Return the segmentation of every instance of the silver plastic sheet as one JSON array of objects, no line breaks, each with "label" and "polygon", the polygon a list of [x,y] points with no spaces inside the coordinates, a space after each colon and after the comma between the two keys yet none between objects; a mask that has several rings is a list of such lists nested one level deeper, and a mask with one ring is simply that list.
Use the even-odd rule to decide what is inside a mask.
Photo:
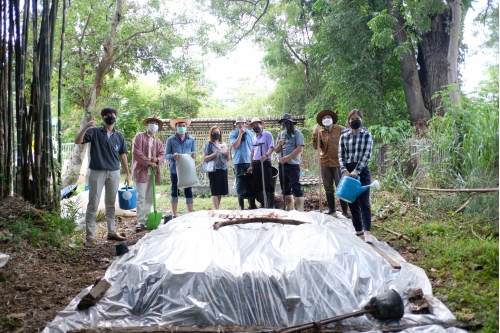
[{"label": "silver plastic sheet", "polygon": [[[281,327],[301,324],[361,310],[373,296],[393,288],[404,298],[405,314],[402,320],[382,323],[369,315],[343,320],[343,325],[389,325],[408,324],[423,325],[438,324],[455,319],[451,312],[433,295],[430,282],[422,269],[408,263],[395,251],[385,244],[375,241],[376,245],[383,249],[396,261],[401,264],[401,269],[393,269],[389,263],[360,238],[356,236],[350,220],[335,218],[315,212],[304,213],[273,210],[275,214],[307,222],[301,225],[285,225],[274,223],[257,223],[226,226],[214,231],[213,223],[221,220],[210,216],[208,211],[200,211],[183,215],[147,234],[125,254],[117,258],[107,270],[105,278],[112,286],[96,305],[84,311],[77,311],[76,306],[91,287],[82,291],[43,331],[47,333],[64,332],[78,328],[165,325],[181,326],[236,325],[257,325]],[[421,288],[431,304],[433,315],[417,315],[409,313],[409,304],[406,295],[410,288]],[[260,209],[244,213],[253,217],[267,215],[271,210]],[[229,211],[218,211],[222,213],[237,213]]]}]

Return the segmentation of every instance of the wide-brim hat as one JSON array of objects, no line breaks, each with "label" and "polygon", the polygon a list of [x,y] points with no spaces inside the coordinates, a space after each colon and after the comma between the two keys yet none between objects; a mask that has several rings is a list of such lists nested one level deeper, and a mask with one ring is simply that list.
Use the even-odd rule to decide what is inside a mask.
[{"label": "wide-brim hat", "polygon": [[176,124],[179,123],[186,123],[187,127],[189,127],[191,123],[191,120],[189,118],[181,117],[176,117],[178,118],[171,119],[170,121],[170,125],[175,131],[176,127]]},{"label": "wide-brim hat", "polygon": [[235,125],[240,122],[242,122],[246,123],[247,121],[246,122],[246,117],[244,116],[237,116],[234,124]]},{"label": "wide-brim hat", "polygon": [[255,117],[250,121],[250,125],[256,122],[258,122],[263,123],[263,122],[260,118],[256,117]]},{"label": "wide-brim hat", "polygon": [[323,126],[322,122],[322,118],[326,115],[330,115],[332,118],[333,124],[336,124],[338,120],[338,117],[336,113],[330,110],[323,110],[318,114],[316,118],[317,122],[320,126]]},{"label": "wide-brim hat", "polygon": [[146,126],[148,126],[148,123],[154,121],[158,124],[158,130],[161,131],[163,126],[163,121],[160,119],[155,115],[154,115],[147,118],[143,121],[143,124]]},{"label": "wide-brim hat", "polygon": [[278,122],[280,125],[284,119],[285,120],[292,122],[291,123],[295,124],[298,122],[294,120],[293,119],[290,113],[284,113],[281,117],[280,121],[279,119]]}]

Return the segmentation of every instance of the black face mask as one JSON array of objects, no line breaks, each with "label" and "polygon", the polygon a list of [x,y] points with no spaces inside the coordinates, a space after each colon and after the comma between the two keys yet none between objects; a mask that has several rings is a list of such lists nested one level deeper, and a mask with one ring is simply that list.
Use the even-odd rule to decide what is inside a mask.
[{"label": "black face mask", "polygon": [[256,133],[260,133],[261,132],[261,128],[257,126],[255,127],[253,127],[253,131]]},{"label": "black face mask", "polygon": [[353,129],[357,129],[361,127],[362,123],[363,122],[359,119],[357,120],[355,120],[350,123],[350,127]]},{"label": "black face mask", "polygon": [[109,125],[111,125],[115,123],[116,122],[116,118],[112,116],[109,116],[104,118],[104,122]]},{"label": "black face mask", "polygon": [[212,139],[217,140],[220,138],[220,134],[218,133],[212,133],[211,135]]}]

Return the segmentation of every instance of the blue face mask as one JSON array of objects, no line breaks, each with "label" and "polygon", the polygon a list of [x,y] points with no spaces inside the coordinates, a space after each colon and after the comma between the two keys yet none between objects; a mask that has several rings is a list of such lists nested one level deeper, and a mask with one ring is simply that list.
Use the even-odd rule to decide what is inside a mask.
[{"label": "blue face mask", "polygon": [[184,135],[186,133],[187,129],[186,127],[178,127],[177,129],[177,133],[181,134],[179,135]]}]

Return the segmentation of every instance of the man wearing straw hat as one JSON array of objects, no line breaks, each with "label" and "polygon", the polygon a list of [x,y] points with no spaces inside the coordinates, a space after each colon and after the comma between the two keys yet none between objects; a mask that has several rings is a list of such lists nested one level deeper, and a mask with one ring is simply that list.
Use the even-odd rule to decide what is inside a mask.
[{"label": "man wearing straw hat", "polygon": [[[234,172],[236,179],[236,191],[238,195],[238,202],[240,210],[244,210],[244,198],[239,195],[241,195],[240,184],[240,179],[238,176],[245,173],[250,166],[251,161],[250,156],[252,148],[252,140],[255,135],[246,128],[247,123],[245,116],[237,116],[234,124],[237,128],[230,133],[230,142],[234,150],[234,155],[233,159],[234,163]],[[249,209],[256,209],[255,198],[249,198]]]},{"label": "man wearing straw hat", "polygon": [[[318,125],[316,125],[312,136],[312,143],[315,150],[319,148],[321,175],[328,203],[328,210],[325,214],[330,214],[337,218],[335,207],[335,198],[333,182],[337,187],[341,177],[338,149],[341,132],[345,127],[336,124],[338,119],[337,114],[330,110],[323,110],[317,115],[316,120]],[[347,202],[340,200],[343,215],[348,218],[352,217],[348,212],[348,207]]]},{"label": "man wearing straw hat", "polygon": [[[176,167],[176,163],[179,154],[191,154],[192,158],[195,159],[196,143],[194,138],[187,134],[187,129],[191,123],[190,119],[183,117],[178,117],[170,120],[170,126],[174,129],[176,133],[168,138],[166,142],[166,153],[165,158],[170,161],[171,195],[170,200],[173,218],[177,217],[177,211],[179,190],[177,186],[178,182]],[[193,212],[193,198],[192,187],[184,188],[185,198],[188,210],[188,212]]]},{"label": "man wearing straw hat", "polygon": [[[137,220],[136,231],[139,232],[144,229],[148,218],[148,214],[151,210],[153,199],[153,181],[155,181],[156,185],[160,185],[161,179],[159,165],[163,164],[165,153],[163,145],[161,141],[155,134],[163,128],[163,121],[154,115],[145,119],[142,123],[146,126],[146,130],[137,134],[134,139],[132,153],[132,164],[133,168],[132,177],[137,195]],[[152,178],[155,173],[155,179]]]},{"label": "man wearing straw hat", "polygon": [[252,163],[246,172],[252,173],[258,201],[266,208],[274,208],[274,185],[272,179],[272,170],[271,157],[274,150],[274,140],[272,134],[264,129],[265,124],[260,118],[254,117],[251,121],[250,125],[256,134],[252,140],[252,150],[250,156]]}]

